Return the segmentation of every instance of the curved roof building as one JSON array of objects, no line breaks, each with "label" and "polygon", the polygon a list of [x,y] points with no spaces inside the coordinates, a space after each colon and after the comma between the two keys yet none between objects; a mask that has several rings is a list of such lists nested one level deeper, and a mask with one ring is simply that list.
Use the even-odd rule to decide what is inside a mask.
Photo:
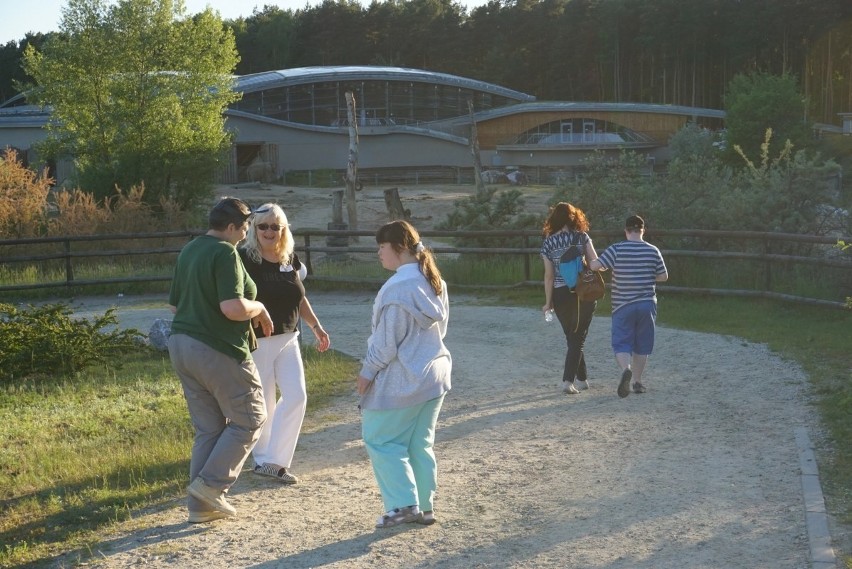
[{"label": "curved roof building", "polygon": [[[230,163],[223,175],[223,182],[278,179],[293,171],[345,170],[349,157],[350,124],[346,93],[353,93],[358,139],[358,164],[360,170],[438,168],[472,169],[471,128],[475,120],[481,162],[486,169],[506,167],[560,169],[576,166],[585,155],[594,150],[615,151],[629,147],[664,162],[669,137],[691,120],[714,129],[722,126],[724,111],[687,107],[625,103],[540,102],[532,95],[464,77],[407,68],[366,66],[327,66],[271,71],[238,77],[236,87],[244,96],[226,111],[226,127],[235,134]],[[44,110],[19,105],[23,100],[12,100],[0,106],[0,146],[13,146],[24,150],[44,135],[41,128],[49,117]]]}]

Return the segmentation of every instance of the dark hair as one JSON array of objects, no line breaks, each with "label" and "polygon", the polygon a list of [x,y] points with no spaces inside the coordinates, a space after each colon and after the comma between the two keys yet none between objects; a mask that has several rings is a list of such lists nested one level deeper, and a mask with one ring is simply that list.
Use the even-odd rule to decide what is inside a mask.
[{"label": "dark hair", "polygon": [[409,222],[398,220],[384,225],[377,230],[376,239],[377,244],[389,243],[397,253],[407,250],[416,257],[421,272],[429,282],[436,295],[442,295],[443,287],[441,276],[431,250],[423,246],[418,232]]},{"label": "dark hair", "polygon": [[626,219],[625,224],[625,229],[632,232],[635,232],[643,230],[645,226],[645,222],[640,216],[636,215],[632,215]]},{"label": "dark hair", "polygon": [[565,202],[559,202],[551,207],[543,227],[543,233],[545,237],[549,236],[567,226],[570,231],[588,232],[590,225],[583,211],[569,203]]},{"label": "dark hair", "polygon": [[208,217],[208,224],[210,229],[221,231],[226,229],[230,223],[240,227],[251,215],[253,210],[248,204],[239,198],[227,197],[223,197],[211,210]]}]

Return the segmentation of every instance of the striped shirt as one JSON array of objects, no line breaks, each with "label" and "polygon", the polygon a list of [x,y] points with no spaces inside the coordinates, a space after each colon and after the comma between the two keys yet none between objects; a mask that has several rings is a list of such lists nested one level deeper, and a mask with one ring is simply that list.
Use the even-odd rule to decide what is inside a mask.
[{"label": "striped shirt", "polygon": [[612,270],[612,283],[611,292],[613,312],[630,303],[648,300],[656,302],[656,276],[665,274],[667,270],[660,252],[658,248],[644,241],[635,241],[627,240],[611,245],[601,254],[598,260],[605,268]]},{"label": "striped shirt", "polygon": [[[560,273],[559,268],[560,258],[568,249],[572,244],[575,239],[582,255],[585,255],[586,245],[590,240],[588,234],[584,232],[563,231],[565,230],[554,233],[544,239],[540,251],[542,257],[550,260],[554,267],[554,288],[565,287],[566,284]],[[579,240],[574,236],[579,234]]]}]

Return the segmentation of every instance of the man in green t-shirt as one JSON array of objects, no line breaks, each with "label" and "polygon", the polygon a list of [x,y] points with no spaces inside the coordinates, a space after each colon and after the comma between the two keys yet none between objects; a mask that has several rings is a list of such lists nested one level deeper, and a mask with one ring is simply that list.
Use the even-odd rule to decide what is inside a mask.
[{"label": "man in green t-shirt", "polygon": [[259,435],[266,416],[260,378],[251,356],[255,339],[250,320],[268,336],[273,326],[269,314],[263,304],[255,300],[256,286],[244,268],[235,247],[245,237],[252,208],[238,198],[222,198],[209,213],[209,230],[185,246],[178,257],[169,295],[169,303],[174,314],[168,346],[172,364],[181,381],[195,433],[191,456],[188,506],[190,523],[206,522],[235,515],[237,510],[226,501],[225,494],[235,482]]}]

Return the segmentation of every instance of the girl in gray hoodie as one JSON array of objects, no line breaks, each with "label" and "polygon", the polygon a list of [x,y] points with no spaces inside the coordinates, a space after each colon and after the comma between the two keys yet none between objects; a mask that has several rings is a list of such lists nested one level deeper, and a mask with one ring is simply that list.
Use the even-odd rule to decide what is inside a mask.
[{"label": "girl in gray hoodie", "polygon": [[405,221],[395,221],[381,227],[376,234],[379,258],[384,268],[395,272],[380,289],[373,306],[372,329],[362,367],[357,380],[362,412],[362,434],[382,496],[386,513],[378,518],[376,527],[388,527],[409,522],[434,523],[433,502],[437,484],[437,469],[433,448],[436,423],[445,395],[451,388],[451,356],[443,341],[446,334],[449,309],[446,287],[431,252],[424,247],[415,228]]}]

